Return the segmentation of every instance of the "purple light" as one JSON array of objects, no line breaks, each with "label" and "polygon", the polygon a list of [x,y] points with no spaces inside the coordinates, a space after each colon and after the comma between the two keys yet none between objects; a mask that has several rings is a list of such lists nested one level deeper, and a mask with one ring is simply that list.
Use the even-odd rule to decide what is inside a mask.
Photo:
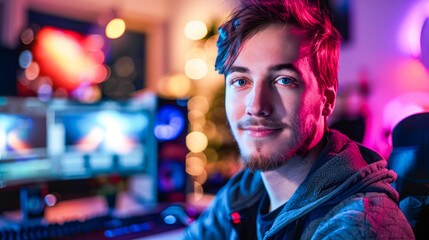
[{"label": "purple light", "polygon": [[42,84],[38,89],[37,91],[38,97],[41,101],[45,101],[45,102],[50,100],[53,92],[52,87],[48,84]]},{"label": "purple light", "polygon": [[412,7],[410,9],[404,20],[398,36],[398,42],[400,47],[403,52],[411,55],[416,57],[420,56],[421,52],[420,42],[421,30],[424,22],[427,17],[429,17],[429,2],[419,1],[421,2],[416,2],[416,4]]},{"label": "purple light", "polygon": [[47,194],[44,198],[46,205],[50,207],[54,206],[57,202],[57,197],[53,194]]}]

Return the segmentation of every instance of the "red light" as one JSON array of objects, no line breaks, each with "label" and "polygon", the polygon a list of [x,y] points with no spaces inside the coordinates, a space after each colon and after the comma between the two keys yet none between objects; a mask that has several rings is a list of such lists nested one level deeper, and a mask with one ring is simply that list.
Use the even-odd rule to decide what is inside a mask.
[{"label": "red light", "polygon": [[98,83],[104,80],[107,74],[103,64],[105,58],[104,53],[100,50],[104,43],[102,37],[98,35],[91,35],[86,37],[72,31],[63,30],[51,27],[44,27],[39,32],[37,36],[37,42],[34,49],[34,55],[40,66],[40,75],[49,76],[52,80],[55,88],[63,88],[68,90],[72,90],[83,84]]}]

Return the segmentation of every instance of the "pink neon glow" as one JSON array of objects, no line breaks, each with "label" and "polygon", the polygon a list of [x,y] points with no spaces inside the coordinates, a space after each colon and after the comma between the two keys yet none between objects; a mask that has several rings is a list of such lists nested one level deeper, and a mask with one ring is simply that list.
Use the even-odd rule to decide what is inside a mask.
[{"label": "pink neon glow", "polygon": [[391,75],[391,79],[395,79],[399,80],[394,84],[398,90],[405,91],[421,91],[425,89],[429,80],[429,74],[422,62],[416,59],[405,59],[397,63],[398,64],[395,69],[391,70],[387,75]]},{"label": "pink neon glow", "polygon": [[413,114],[425,111],[429,111],[429,93],[425,92],[411,92],[399,96],[393,99],[387,103],[384,109],[384,125],[386,129],[392,131],[395,126],[403,119]]},{"label": "pink neon glow", "polygon": [[414,6],[410,8],[410,10],[406,16],[400,29],[398,37],[398,42],[400,47],[404,53],[410,54],[416,57],[420,56],[421,50],[420,43],[420,39],[422,27],[425,20],[429,15],[429,1],[418,1]]}]

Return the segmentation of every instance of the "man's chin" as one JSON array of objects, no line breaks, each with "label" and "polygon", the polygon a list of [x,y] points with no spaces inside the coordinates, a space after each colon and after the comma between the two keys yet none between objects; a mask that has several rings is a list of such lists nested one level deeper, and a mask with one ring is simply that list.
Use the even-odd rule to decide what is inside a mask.
[{"label": "man's chin", "polygon": [[255,170],[266,171],[272,170],[276,169],[284,164],[287,160],[283,156],[275,154],[270,155],[270,157],[265,156],[267,155],[257,154],[251,154],[247,155],[242,155],[241,157],[241,161],[244,166],[249,169],[255,171]]}]

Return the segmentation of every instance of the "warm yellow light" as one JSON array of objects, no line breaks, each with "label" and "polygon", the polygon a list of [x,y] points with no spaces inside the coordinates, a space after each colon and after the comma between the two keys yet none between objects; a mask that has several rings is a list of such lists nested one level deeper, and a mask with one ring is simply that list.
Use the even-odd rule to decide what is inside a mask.
[{"label": "warm yellow light", "polygon": [[202,172],[205,171],[203,167],[199,165],[188,165],[187,163],[186,167],[186,171],[189,175],[194,176],[198,176],[204,173]]},{"label": "warm yellow light", "polygon": [[206,51],[202,48],[198,47],[194,47],[186,52],[185,56],[185,60],[187,60],[195,58],[206,59],[207,57]]},{"label": "warm yellow light", "polygon": [[190,123],[192,124],[196,123],[202,125],[200,126],[204,126],[206,121],[204,113],[198,110],[193,110],[188,112],[188,118]]},{"label": "warm yellow light", "polygon": [[117,18],[116,18],[112,20],[107,24],[105,32],[107,37],[113,39],[119,38],[125,31],[126,25],[123,19]]},{"label": "warm yellow light", "polygon": [[205,114],[207,113],[210,107],[208,102],[207,97],[203,96],[193,96],[188,102],[188,111],[197,110]]},{"label": "warm yellow light", "polygon": [[198,175],[193,177],[194,181],[195,181],[201,184],[201,185],[205,183],[207,179],[208,175],[207,171],[204,168],[201,173],[201,174]]},{"label": "warm yellow light", "polygon": [[197,40],[201,39],[205,37],[207,33],[207,26],[201,21],[195,20],[187,23],[187,24],[185,27],[185,36],[192,40]]},{"label": "warm yellow light", "polygon": [[201,132],[192,132],[186,136],[186,145],[190,151],[195,153],[204,151],[207,147],[208,143],[208,140],[206,136]]},{"label": "warm yellow light", "polygon": [[189,153],[186,157],[186,171],[189,175],[194,176],[198,176],[202,174],[205,170],[204,168],[206,164],[207,160],[204,154],[205,153]]},{"label": "warm yellow light", "polygon": [[191,80],[188,78],[183,74],[174,74],[176,75],[169,76],[164,78],[159,81],[158,86],[158,90],[160,94],[166,97],[179,98],[183,98],[189,96],[192,86]]},{"label": "warm yellow light", "polygon": [[202,185],[200,183],[196,182],[194,182],[194,193],[193,198],[194,196],[194,201],[200,201],[203,196],[204,191]]},{"label": "warm yellow light", "polygon": [[207,65],[204,60],[198,58],[194,58],[186,62],[185,68],[185,72],[186,76],[192,79],[196,79],[195,80],[203,78],[207,73],[208,69]]},{"label": "warm yellow light", "polygon": [[190,158],[194,158],[194,157],[199,159],[201,162],[204,167],[207,163],[207,159],[205,153],[201,152],[196,153],[190,152],[186,155],[186,159]]},{"label": "warm yellow light", "polygon": [[167,87],[170,94],[174,97],[178,98],[182,98],[188,95],[190,91],[191,87],[191,81],[185,76],[181,74],[177,74],[169,78]]}]

